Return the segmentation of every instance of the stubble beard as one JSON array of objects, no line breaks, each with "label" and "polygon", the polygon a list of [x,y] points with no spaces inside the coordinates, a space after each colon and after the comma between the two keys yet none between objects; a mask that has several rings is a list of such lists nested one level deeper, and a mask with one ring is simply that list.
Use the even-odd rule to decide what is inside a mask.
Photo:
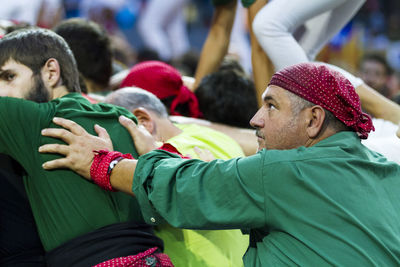
[{"label": "stubble beard", "polygon": [[50,95],[46,87],[45,86],[43,81],[40,75],[38,74],[39,75],[34,75],[33,82],[33,84],[27,95],[25,99],[33,101],[38,103],[42,103],[49,102],[50,100]]}]

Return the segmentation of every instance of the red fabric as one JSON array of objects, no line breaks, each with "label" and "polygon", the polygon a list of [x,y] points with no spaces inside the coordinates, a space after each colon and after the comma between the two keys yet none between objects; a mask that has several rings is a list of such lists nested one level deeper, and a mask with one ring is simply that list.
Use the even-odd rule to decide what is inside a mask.
[{"label": "red fabric", "polygon": [[185,156],[182,155],[172,144],[168,143],[163,143],[163,145],[161,147],[157,148],[157,149],[166,151],[177,155],[184,159],[191,159],[191,157]]},{"label": "red fabric", "polygon": [[133,159],[132,154],[123,154],[119,152],[115,151],[110,152],[106,150],[102,150],[98,151],[94,151],[95,155],[90,169],[90,175],[93,182],[102,188],[108,191],[117,191],[112,188],[110,181],[110,174],[109,170],[110,164],[115,158],[121,157],[129,159]]},{"label": "red fabric", "polygon": [[167,255],[162,253],[153,253],[158,249],[155,247],[133,256],[130,256],[117,258],[100,263],[93,267],[174,267],[171,261]]},{"label": "red fabric", "polygon": [[88,100],[91,104],[96,104],[100,102],[96,100],[84,93],[81,93],[82,96]]},{"label": "red fabric", "polygon": [[129,73],[121,83],[120,88],[134,86],[141,88],[150,92],[157,96],[160,100],[173,96],[175,97],[171,104],[169,113],[172,115],[181,115],[176,110],[177,106],[184,104],[187,104],[189,108],[190,116],[196,118],[201,117],[201,112],[200,112],[197,98],[194,93],[189,90],[183,83],[180,73],[173,67],[163,62],[157,61],[147,61],[137,64],[131,68]]},{"label": "red fabric", "polygon": [[361,139],[366,139],[370,131],[375,129],[372,123],[371,117],[362,111],[359,97],[351,83],[340,73],[330,69],[326,65],[315,63],[301,63],[286,68],[274,74],[269,84],[281,87],[311,102],[320,106],[333,113],[333,115],[358,134]]}]

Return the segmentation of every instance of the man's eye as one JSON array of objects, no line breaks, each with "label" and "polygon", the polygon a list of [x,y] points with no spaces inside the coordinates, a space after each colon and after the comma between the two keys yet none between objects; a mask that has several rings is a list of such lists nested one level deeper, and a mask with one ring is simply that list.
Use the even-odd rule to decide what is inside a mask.
[{"label": "man's eye", "polygon": [[271,103],[267,103],[267,106],[269,110],[276,109],[275,105]]},{"label": "man's eye", "polygon": [[6,78],[7,81],[10,81],[14,79],[15,75],[16,74],[6,74],[5,78]]}]

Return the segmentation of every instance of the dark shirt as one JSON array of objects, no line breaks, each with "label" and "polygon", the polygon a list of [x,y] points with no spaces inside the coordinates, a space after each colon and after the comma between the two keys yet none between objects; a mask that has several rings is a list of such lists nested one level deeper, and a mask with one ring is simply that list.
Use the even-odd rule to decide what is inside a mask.
[{"label": "dark shirt", "polygon": [[44,251],[39,238],[33,217],[25,191],[22,179],[22,170],[17,163],[7,156],[0,154],[0,266],[9,266],[34,267],[45,266],[43,257]]}]

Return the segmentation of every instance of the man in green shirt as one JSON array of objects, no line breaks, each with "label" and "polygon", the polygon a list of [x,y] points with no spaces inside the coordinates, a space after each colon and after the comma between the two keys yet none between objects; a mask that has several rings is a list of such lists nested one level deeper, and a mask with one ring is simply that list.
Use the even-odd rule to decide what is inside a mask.
[{"label": "man in green shirt", "polygon": [[[106,97],[105,102],[123,107],[132,112],[137,118],[139,125],[143,125],[155,138],[159,142],[165,141],[177,148],[183,154],[195,158],[199,157],[196,153],[196,149],[208,150],[214,158],[227,159],[244,156],[243,152],[238,144],[227,135],[204,126],[193,124],[175,124],[170,121],[167,111],[163,103],[153,94],[143,89],[132,87],[128,87],[114,91]],[[161,238],[164,242],[165,252],[176,266],[197,267],[207,266],[212,267],[229,266],[234,267],[243,266],[242,256],[246,250],[248,241],[248,236],[243,234],[238,230],[227,230],[219,231],[178,229],[166,224],[155,227],[155,234]]]},{"label": "man in green shirt", "polygon": [[[256,129],[260,150],[255,156],[224,161],[218,160],[208,162],[181,159],[178,155],[160,150],[155,150],[143,155],[137,160],[123,160],[115,166],[109,181],[113,188],[137,197],[146,221],[156,224],[165,221],[176,227],[199,229],[227,229],[238,228],[250,233],[249,247],[244,257],[244,266],[398,266],[400,262],[400,166],[362,145],[359,138],[366,138],[373,127],[370,117],[361,111],[360,102],[352,84],[340,74],[326,66],[315,63],[301,63],[276,72],[263,95],[264,104],[250,122]],[[66,155],[66,159],[45,163],[44,168],[70,167],[90,180],[89,170],[93,156],[92,149],[113,148],[107,139],[87,135],[79,126],[72,122],[56,118],[57,123],[71,130],[46,130],[45,135],[62,137],[70,146],[62,146],[62,151],[55,145],[46,145],[41,151],[56,151]],[[124,118],[120,118],[136,141],[138,152],[142,154],[157,146],[147,134]]]},{"label": "man in green shirt", "polygon": [[[47,253],[46,258],[48,266],[91,266],[113,258],[133,255],[154,247],[162,247],[162,241],[154,236],[151,227],[145,224],[136,199],[118,192],[105,192],[93,184],[82,179],[74,172],[67,170],[46,171],[40,166],[46,161],[57,158],[57,155],[42,155],[36,150],[39,145],[56,141],[40,135],[41,128],[54,126],[51,121],[54,116],[62,116],[75,120],[92,133],[96,123],[102,125],[114,133],[113,142],[120,151],[137,154],[127,130],[117,124],[117,116],[124,115],[136,121],[134,116],[125,109],[106,104],[92,105],[79,94],[78,74],[75,61],[69,47],[61,37],[51,31],[36,29],[14,32],[0,39],[0,115],[0,152],[9,155],[23,167],[26,173],[24,180],[26,190],[43,247]],[[95,240],[102,240],[101,244]]]}]

